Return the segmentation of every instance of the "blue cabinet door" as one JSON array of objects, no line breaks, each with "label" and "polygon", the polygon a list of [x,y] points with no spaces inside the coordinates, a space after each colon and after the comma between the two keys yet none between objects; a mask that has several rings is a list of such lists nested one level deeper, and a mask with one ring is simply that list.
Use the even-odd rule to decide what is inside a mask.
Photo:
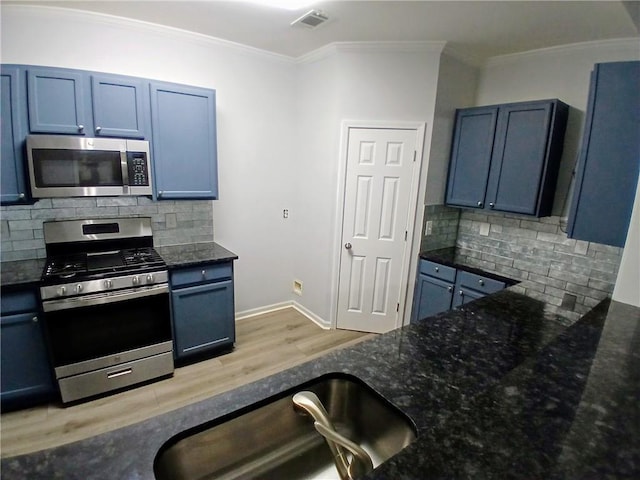
[{"label": "blue cabinet door", "polygon": [[446,203],[450,205],[475,208],[480,208],[484,207],[490,165],[493,149],[494,135],[498,112],[498,107],[480,107],[476,108],[461,109],[456,112],[456,121],[453,139],[446,197]]},{"label": "blue cabinet door", "polygon": [[24,100],[23,71],[16,67],[3,67],[1,71],[1,93],[0,106],[1,110],[0,125],[1,129],[0,202],[4,204],[21,202],[26,199],[26,185],[24,168],[23,139],[20,117],[20,102]]},{"label": "blue cabinet door", "polygon": [[91,78],[94,132],[96,136],[138,138],[145,138],[145,115],[143,106],[146,89],[146,84],[140,79],[112,75],[92,74]]},{"label": "blue cabinet door", "polygon": [[506,212],[529,214],[535,214],[539,195],[547,151],[547,142],[553,106],[550,102],[508,105],[500,109],[497,125],[489,179],[487,200],[489,208]]},{"label": "blue cabinet door", "polygon": [[0,318],[1,360],[1,385],[0,398],[3,406],[30,403],[37,399],[53,394],[54,386],[40,322],[35,311],[10,315],[4,315]]},{"label": "blue cabinet door", "polygon": [[235,328],[233,290],[232,280],[228,280],[172,290],[172,302],[174,327],[175,355],[177,359],[231,345],[235,342]]},{"label": "blue cabinet door", "polygon": [[51,133],[83,135],[91,131],[87,123],[88,119],[85,109],[85,97],[84,76],[80,73],[61,69],[41,68],[29,68],[28,73],[28,94],[29,128],[32,133]]},{"label": "blue cabinet door", "polygon": [[218,199],[218,191],[216,118],[215,113],[215,90],[155,82],[151,82],[151,103],[153,146],[157,196],[160,199]]},{"label": "blue cabinet door", "polygon": [[453,206],[476,208],[540,216],[550,216],[561,157],[569,106],[557,100],[534,101],[457,110],[447,188],[446,203]]},{"label": "blue cabinet door", "polygon": [[568,237],[577,239],[620,247],[624,247],[636,191],[640,166],[640,61],[597,64],[592,74],[583,138],[576,174],[574,192],[568,220]]},{"label": "blue cabinet door", "polygon": [[468,288],[456,285],[455,290],[453,297],[452,304],[452,308],[456,308],[477,299],[481,298],[485,296],[485,294]]},{"label": "blue cabinet door", "polygon": [[448,310],[451,308],[453,285],[450,283],[420,273],[417,282],[411,322],[412,323]]}]

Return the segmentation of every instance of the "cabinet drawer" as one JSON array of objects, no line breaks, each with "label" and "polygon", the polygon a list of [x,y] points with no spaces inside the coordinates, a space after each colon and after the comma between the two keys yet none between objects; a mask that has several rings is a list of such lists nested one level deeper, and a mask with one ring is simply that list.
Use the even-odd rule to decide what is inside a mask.
[{"label": "cabinet drawer", "polygon": [[232,263],[227,263],[205,264],[197,266],[181,269],[171,272],[171,283],[172,287],[196,284],[206,282],[215,281],[223,279],[228,279],[232,277]]},{"label": "cabinet drawer", "polygon": [[0,307],[2,315],[7,315],[21,312],[36,311],[38,310],[38,301],[35,292],[31,290],[8,293],[2,292],[2,296],[0,298]]},{"label": "cabinet drawer", "polygon": [[454,282],[456,277],[456,269],[452,267],[445,266],[437,263],[426,260],[420,260],[420,273],[434,277],[445,281]]},{"label": "cabinet drawer", "polygon": [[459,271],[458,276],[458,286],[470,289],[487,294],[494,293],[503,289],[507,286],[504,282],[485,277],[465,271]]},{"label": "cabinet drawer", "polygon": [[70,377],[62,378],[58,380],[63,403],[71,402],[93,394],[107,392],[146,381],[150,379],[172,374],[174,370],[172,351],[137,360]]}]

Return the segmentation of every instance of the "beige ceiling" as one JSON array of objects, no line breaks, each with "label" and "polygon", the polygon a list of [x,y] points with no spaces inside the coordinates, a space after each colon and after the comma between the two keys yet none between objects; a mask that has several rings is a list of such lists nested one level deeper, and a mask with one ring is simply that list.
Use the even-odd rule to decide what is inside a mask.
[{"label": "beige ceiling", "polygon": [[[31,4],[85,10],[165,25],[231,41],[291,57],[299,57],[335,41],[445,41],[460,52],[480,61],[493,56],[580,42],[634,37],[638,37],[637,16],[639,2],[597,1],[426,1],[319,1],[306,8],[290,11],[242,1],[163,1],[149,0],[127,1],[2,1],[1,5],[16,4]],[[314,30],[289,24],[311,8],[319,9],[329,16],[329,21]]]}]

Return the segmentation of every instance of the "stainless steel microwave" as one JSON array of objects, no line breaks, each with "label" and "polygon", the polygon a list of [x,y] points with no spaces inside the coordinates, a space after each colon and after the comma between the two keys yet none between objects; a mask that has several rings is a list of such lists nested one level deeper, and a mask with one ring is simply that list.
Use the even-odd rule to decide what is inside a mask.
[{"label": "stainless steel microwave", "polygon": [[28,135],[26,143],[31,192],[32,198],[152,195],[149,141],[112,138],[91,138],[57,135]]}]

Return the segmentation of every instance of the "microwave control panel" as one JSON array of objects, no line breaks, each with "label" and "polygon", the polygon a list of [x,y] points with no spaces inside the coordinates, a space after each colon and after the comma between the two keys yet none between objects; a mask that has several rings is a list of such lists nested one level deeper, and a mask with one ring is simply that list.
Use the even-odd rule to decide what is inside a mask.
[{"label": "microwave control panel", "polygon": [[129,186],[149,186],[149,171],[147,157],[144,152],[129,152],[127,155],[127,159],[129,180]]}]

